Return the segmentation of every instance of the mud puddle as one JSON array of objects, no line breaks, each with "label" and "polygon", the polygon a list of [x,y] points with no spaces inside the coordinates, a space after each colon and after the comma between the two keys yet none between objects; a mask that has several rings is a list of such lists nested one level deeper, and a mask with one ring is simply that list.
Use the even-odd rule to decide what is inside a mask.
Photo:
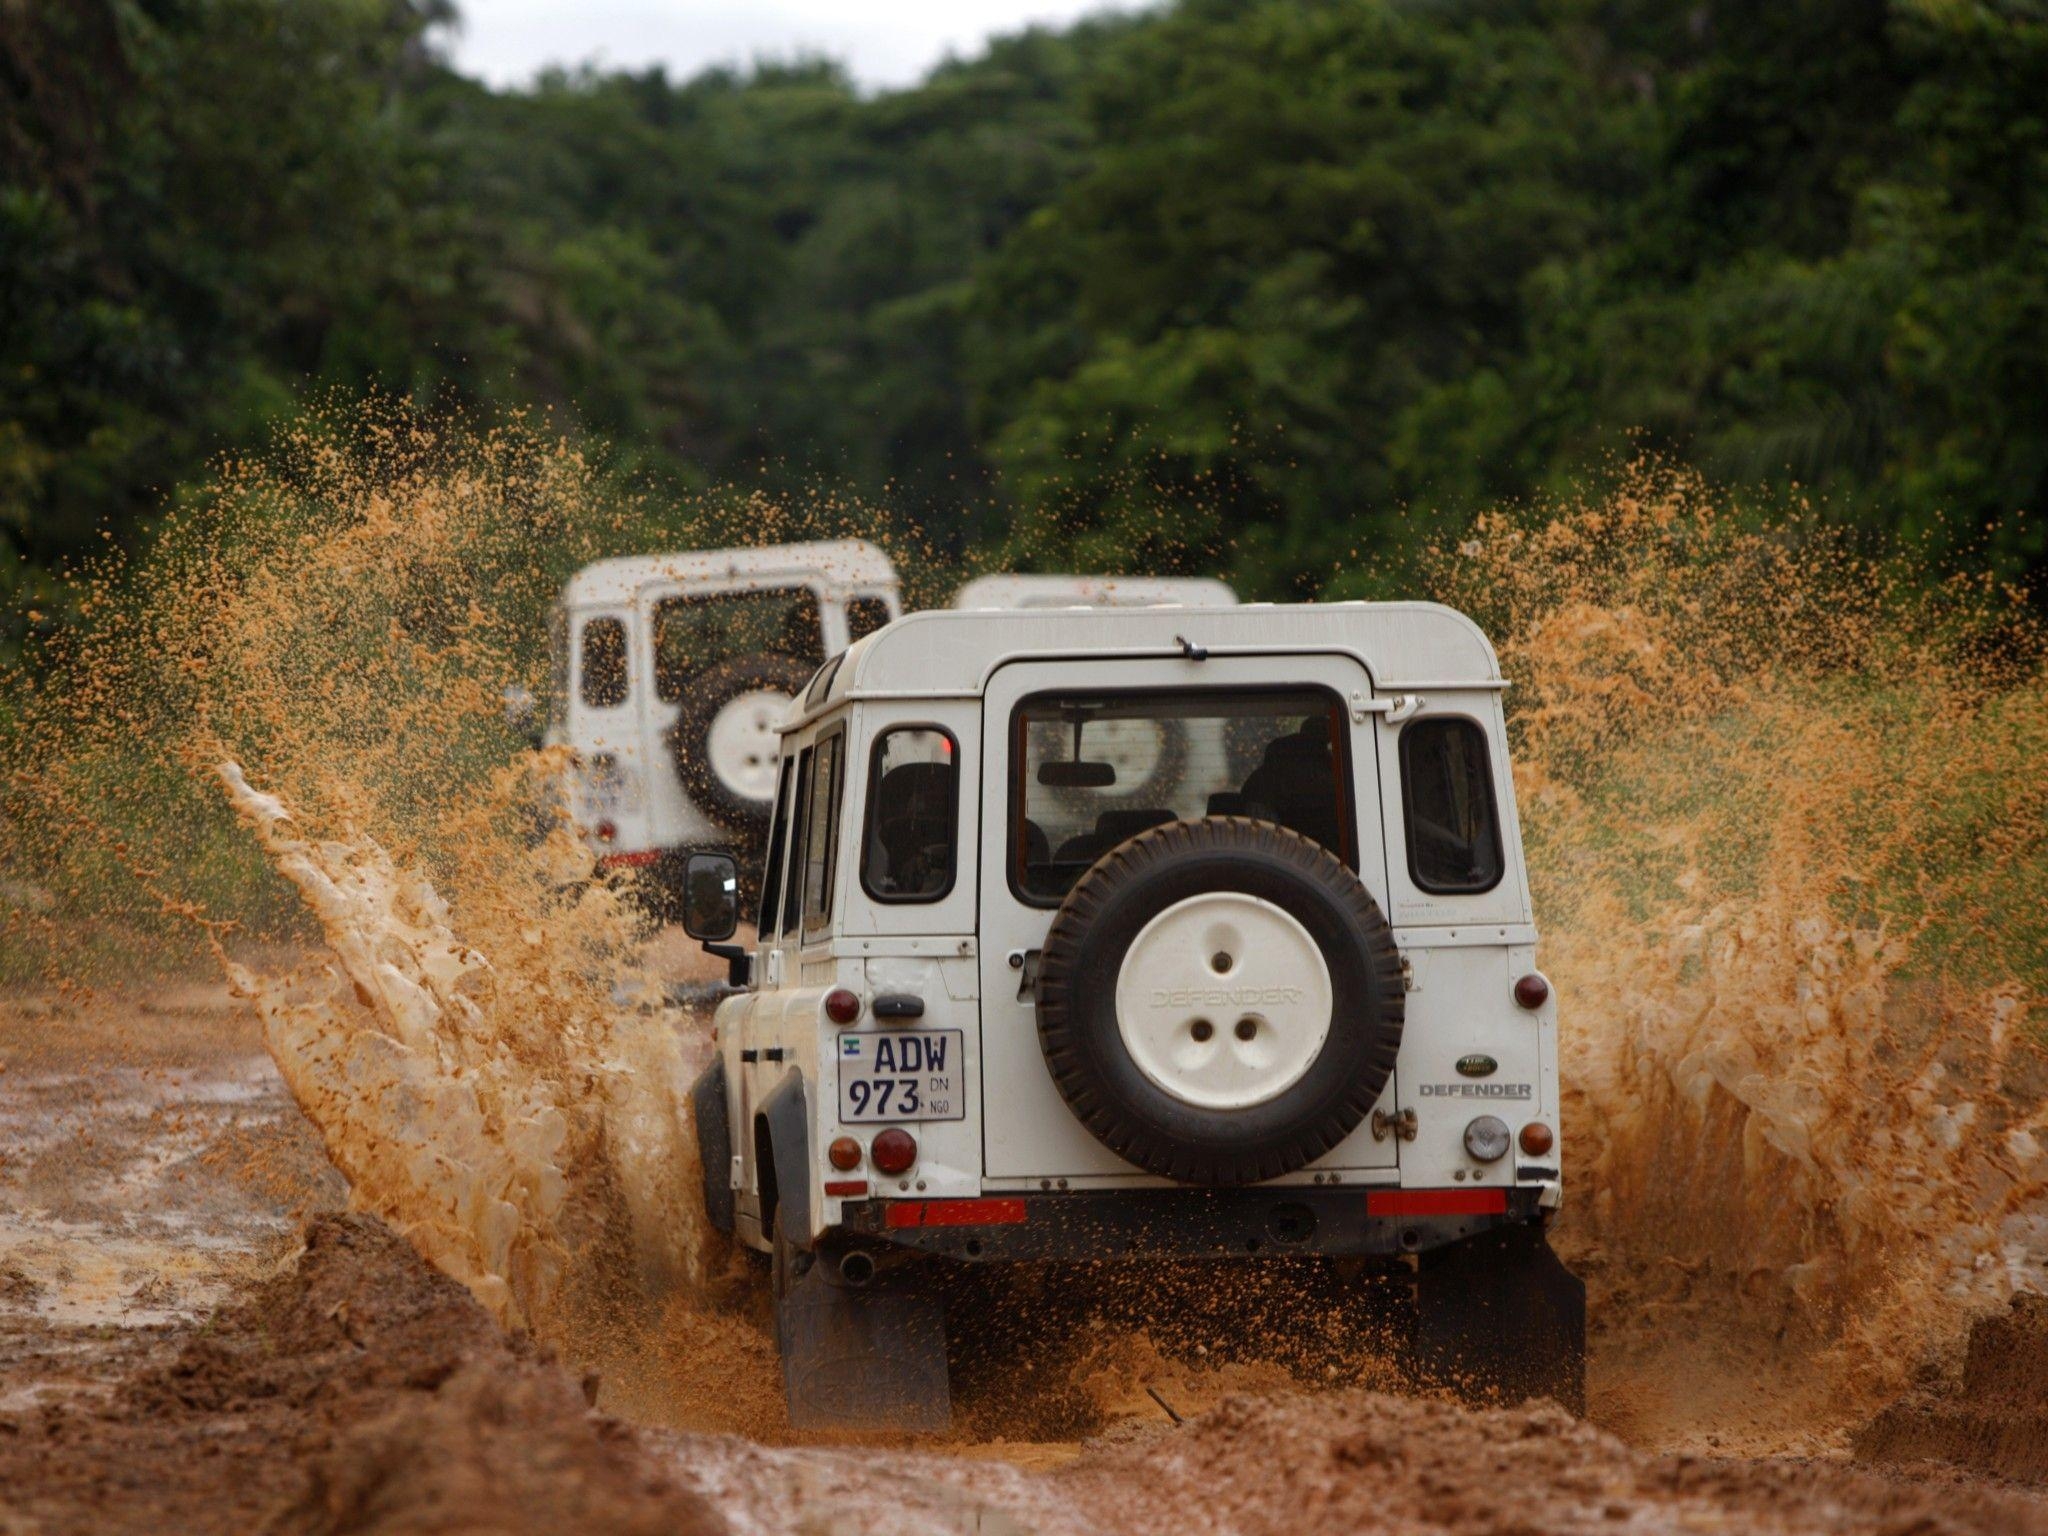
[{"label": "mud puddle", "polygon": [[1886,1474],[1826,1461],[1652,1457],[1548,1404],[1494,1412],[1370,1393],[1233,1395],[1179,1426],[1125,1424],[1050,1471],[895,1446],[790,1447],[634,1426],[590,1408],[597,1387],[527,1339],[505,1334],[470,1293],[430,1267],[372,1217],[321,1215],[309,1224],[297,1259],[262,1279],[246,1281],[208,1323],[118,1372],[98,1399],[77,1398],[0,1416],[0,1531],[554,1531],[1002,1533],[1072,1536],[1151,1530],[1259,1536],[1323,1529],[1393,1528],[1464,1533],[1621,1531],[1896,1532],[2048,1532],[2048,1494],[1947,1473]]}]

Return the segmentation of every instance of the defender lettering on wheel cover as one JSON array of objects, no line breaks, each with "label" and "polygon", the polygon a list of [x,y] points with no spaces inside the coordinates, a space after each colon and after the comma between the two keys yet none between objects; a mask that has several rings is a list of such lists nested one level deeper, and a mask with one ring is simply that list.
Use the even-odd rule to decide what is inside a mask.
[{"label": "defender lettering on wheel cover", "polygon": [[1117,1154],[1160,1176],[1198,1184],[1245,1184],[1303,1168],[1354,1130],[1380,1096],[1399,1050],[1403,1017],[1399,956],[1380,910],[1353,874],[1325,849],[1273,823],[1241,817],[1161,825],[1105,854],[1076,884],[1054,918],[1041,959],[1037,995],[1040,1038],[1056,1085],[1083,1124]]},{"label": "defender lettering on wheel cover", "polygon": [[[1238,892],[1215,892],[1183,899],[1151,919],[1126,951],[1117,982],[1115,1009],[1122,1044],[1149,1082],[1185,1102],[1204,1108],[1243,1109],[1276,1097],[1306,1074],[1329,1035],[1333,997],[1328,968],[1306,927],[1275,904]],[[1216,979],[1212,985],[1181,985],[1187,975],[1207,972]]]}]

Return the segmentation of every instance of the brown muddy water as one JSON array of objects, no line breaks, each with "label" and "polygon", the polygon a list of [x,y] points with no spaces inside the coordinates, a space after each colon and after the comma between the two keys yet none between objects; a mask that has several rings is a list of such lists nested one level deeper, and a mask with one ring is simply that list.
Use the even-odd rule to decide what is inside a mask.
[{"label": "brown muddy water", "polygon": [[961,1428],[941,1443],[801,1443],[782,1420],[759,1271],[703,1230],[682,1091],[707,1049],[705,1017],[669,1001],[703,961],[673,934],[648,939],[564,827],[534,821],[551,767],[495,730],[497,688],[537,678],[539,599],[618,514],[577,456],[515,427],[479,432],[373,413],[309,424],[172,523],[145,579],[102,575],[95,630],[8,687],[20,710],[0,812],[0,1190],[0,1530],[1305,1531],[2048,1530],[2048,1326],[2029,1297],[2048,1289],[2048,1077],[2041,987],[2048,960],[2048,647],[2011,595],[1867,565],[1818,527],[1754,533],[1695,483],[1651,472],[1599,503],[1483,522],[1423,572],[1429,592],[1475,613],[1502,651],[1545,966],[1561,997],[1567,1201],[1556,1240],[1590,1285],[1590,1423],[1543,1406],[1479,1411],[1421,1397],[1346,1314],[1280,1278],[1103,1274],[1057,1289],[992,1286],[976,1324],[994,1340],[961,1387]]},{"label": "brown muddy water", "polygon": [[[1132,1346],[1095,1353],[1081,1373],[1095,1413],[1086,1435],[1065,1441],[969,1440],[933,1445],[797,1445],[772,1422],[772,1356],[757,1307],[695,1313],[696,1333],[658,1324],[659,1362],[698,1392],[728,1391],[727,1404],[653,1402],[513,1330],[374,1218],[344,1214],[345,1191],[267,1057],[251,1014],[220,986],[146,999],[11,998],[0,1014],[0,1122],[7,1126],[6,1221],[0,1254],[0,1531],[469,1531],[1099,1533],[1170,1529],[1227,1534],[1392,1527],[1440,1531],[2048,1531],[2048,1474],[2048,1317],[2023,1316],[1987,1341],[1970,1395],[1931,1384],[1874,1428],[1876,1461],[1849,1451],[1759,1456],[1711,1446],[1675,1454],[1606,1428],[1641,1368],[1626,1330],[1597,1330],[1592,1424],[1547,1406],[1488,1411],[1344,1386],[1306,1392],[1278,1366],[1206,1372]],[[702,1029],[700,1016],[670,1008],[661,1020],[681,1035]],[[752,1411],[754,1434],[705,1432]],[[1148,1385],[1187,1421],[1169,1420]]]}]

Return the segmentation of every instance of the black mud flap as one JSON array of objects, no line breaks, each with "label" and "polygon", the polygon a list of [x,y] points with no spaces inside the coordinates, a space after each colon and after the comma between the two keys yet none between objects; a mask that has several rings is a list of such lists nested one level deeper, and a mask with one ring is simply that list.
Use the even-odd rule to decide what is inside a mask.
[{"label": "black mud flap", "polygon": [[861,1289],[827,1283],[822,1267],[814,1264],[777,1301],[777,1329],[791,1427],[802,1430],[862,1430],[945,1431],[951,1423],[943,1302],[906,1277],[884,1276]]},{"label": "black mud flap", "polygon": [[1554,1254],[1538,1227],[1515,1226],[1480,1234],[1423,1256],[1416,1283],[1413,1353],[1426,1385],[1445,1388],[1471,1400],[1515,1402],[1548,1396],[1578,1415],[1585,1413],[1585,1286]]}]

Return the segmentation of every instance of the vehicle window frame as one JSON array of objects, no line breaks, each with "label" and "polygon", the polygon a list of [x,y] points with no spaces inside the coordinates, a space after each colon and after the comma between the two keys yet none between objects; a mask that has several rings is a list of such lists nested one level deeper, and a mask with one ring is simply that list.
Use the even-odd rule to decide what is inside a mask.
[{"label": "vehicle window frame", "polygon": [[1028,848],[1028,835],[1024,832],[1026,793],[1023,770],[1025,758],[1025,711],[1041,700],[1059,698],[1156,698],[1163,695],[1247,698],[1262,695],[1315,694],[1325,699],[1333,717],[1340,723],[1337,742],[1339,759],[1335,766],[1339,824],[1347,846],[1334,854],[1356,874],[1363,856],[1355,782],[1356,768],[1350,731],[1340,726],[1348,717],[1346,704],[1336,689],[1320,682],[1230,685],[1206,684],[1127,688],[1056,687],[1036,690],[1018,699],[1011,709],[1008,736],[1005,847],[1005,875],[1011,897],[1024,906],[1045,910],[1058,909],[1065,897],[1033,894],[1021,884],[1021,856]]},{"label": "vehicle window frame", "polygon": [[[960,854],[960,813],[962,782],[960,746],[954,731],[932,720],[891,722],[876,734],[871,745],[860,841],[860,880],[862,892],[871,900],[884,905],[928,905],[944,900],[956,887],[959,876]],[[947,831],[952,853],[944,886],[933,894],[891,895],[878,892],[869,880],[869,856],[874,835],[883,746],[890,735],[912,730],[939,734],[949,745],[953,774]]]},{"label": "vehicle window frame", "polygon": [[[1499,800],[1495,785],[1491,734],[1485,722],[1469,715],[1445,713],[1422,716],[1403,725],[1396,747],[1402,802],[1402,831],[1408,878],[1415,888],[1429,895],[1457,897],[1482,896],[1498,888],[1507,873],[1507,863]],[[1444,886],[1427,882],[1418,870],[1411,763],[1410,734],[1418,726],[1463,726],[1477,737],[1480,753],[1479,763],[1493,852],[1493,877],[1484,885]]]},{"label": "vehicle window frame", "polygon": [[820,891],[821,909],[815,913],[810,910],[809,875],[811,860],[809,836],[816,828],[816,817],[807,814],[800,932],[807,939],[830,927],[834,914],[838,845],[843,827],[843,808],[845,792],[845,727],[842,723],[820,734],[813,745],[812,784],[813,805],[822,776],[818,770],[830,747],[831,770],[825,818]]},{"label": "vehicle window frame", "polygon": [[[575,698],[581,709],[594,713],[609,713],[626,707],[632,702],[631,633],[625,618],[619,614],[601,613],[585,617],[577,627],[576,642],[576,675]],[[590,696],[591,669],[589,663],[591,634],[600,626],[609,626],[618,632],[618,692],[616,698],[604,703],[594,702]]]},{"label": "vehicle window frame", "polygon": [[784,874],[784,891],[777,938],[787,940],[799,934],[802,890],[801,883],[806,833],[808,829],[813,757],[813,747],[807,744],[798,752],[787,864]]},{"label": "vehicle window frame", "polygon": [[778,771],[778,788],[765,855],[761,896],[757,911],[757,938],[770,939],[780,930],[782,884],[796,757],[785,754]]}]

